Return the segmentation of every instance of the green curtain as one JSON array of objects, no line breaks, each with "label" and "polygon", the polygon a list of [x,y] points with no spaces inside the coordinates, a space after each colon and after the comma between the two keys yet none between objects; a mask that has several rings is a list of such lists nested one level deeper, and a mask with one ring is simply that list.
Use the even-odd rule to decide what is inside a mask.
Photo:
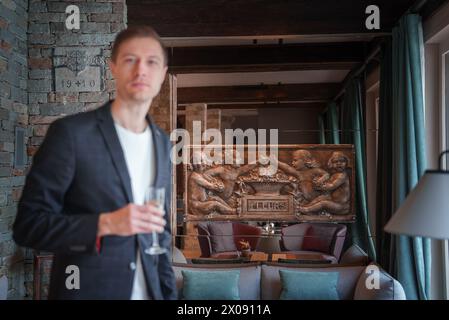
[{"label": "green curtain", "polygon": [[392,195],[393,191],[392,186],[392,158],[393,154],[392,143],[392,97],[393,91],[392,80],[392,48],[391,39],[382,45],[380,61],[380,74],[379,107],[378,149],[377,168],[377,181],[376,204],[376,246],[378,262],[383,268],[393,274],[393,267],[392,263],[395,253],[395,247],[390,234],[383,231],[383,229],[391,217],[392,213]]},{"label": "green curtain", "polygon": [[320,144],[326,144],[324,143],[333,144],[340,144],[339,132],[338,115],[337,106],[335,102],[330,102],[327,106],[326,110],[319,117],[320,139]]},{"label": "green curtain", "polygon": [[356,210],[356,221],[349,226],[352,238],[352,242],[358,245],[362,248],[367,251],[371,259],[376,260],[376,254],[369,224],[369,218],[367,200],[366,181],[367,177],[366,172],[366,150],[364,116],[364,97],[362,88],[362,84],[359,78],[355,78],[350,80],[345,89],[345,93],[342,106],[342,143],[349,144],[354,144],[355,152],[355,156],[356,188],[355,192]]},{"label": "green curtain", "polygon": [[335,102],[332,102],[328,104],[326,115],[329,133],[330,139],[330,144],[340,144],[338,119],[337,106]]},{"label": "green curtain", "polygon": [[[419,179],[424,173],[426,166],[426,151],[424,119],[423,76],[422,70],[423,54],[423,42],[421,17],[413,14],[404,16],[393,30],[392,55],[392,82],[393,86],[392,95],[392,165],[392,186],[393,190],[392,205],[393,212],[397,209],[417,183]],[[429,299],[431,259],[430,249],[430,240],[416,237],[396,236],[395,240],[395,258],[393,262],[394,274],[404,287],[408,299]]]},{"label": "green curtain", "polygon": [[323,114],[322,114],[318,116],[319,126],[319,138],[320,144],[326,144],[326,131],[325,118]]}]

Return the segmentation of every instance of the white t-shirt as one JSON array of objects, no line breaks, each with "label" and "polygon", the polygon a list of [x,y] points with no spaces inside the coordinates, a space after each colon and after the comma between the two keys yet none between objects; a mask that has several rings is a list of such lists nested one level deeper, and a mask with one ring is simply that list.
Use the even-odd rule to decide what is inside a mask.
[{"label": "white t-shirt", "polygon": [[[131,182],[134,203],[140,205],[144,203],[145,190],[153,184],[155,173],[155,163],[153,143],[151,130],[149,126],[141,133],[135,133],[126,129],[115,123],[115,127],[123,150]],[[131,298],[131,300],[148,300],[149,298],[139,250],[137,250],[136,267]]]}]

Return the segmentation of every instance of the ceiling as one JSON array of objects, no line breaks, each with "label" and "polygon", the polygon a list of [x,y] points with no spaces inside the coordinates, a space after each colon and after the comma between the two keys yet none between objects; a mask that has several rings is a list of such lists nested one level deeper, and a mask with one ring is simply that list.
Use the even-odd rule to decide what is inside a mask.
[{"label": "ceiling", "polygon": [[[127,0],[128,24],[150,24],[158,31],[168,48],[169,58],[169,72],[177,75],[178,103],[205,102],[212,104],[225,103],[243,107],[249,103],[255,106],[272,102],[296,105],[300,103],[319,106],[335,97],[341,90],[350,71],[359,68],[382,37],[388,36],[400,17],[414,4],[416,0],[323,0],[317,1],[301,0]],[[366,30],[366,6],[375,4],[380,8],[381,30]],[[427,0],[426,15],[444,1]]]},{"label": "ceiling", "polygon": [[322,0],[316,1],[304,0],[163,0],[127,0],[128,24],[151,24],[164,37],[219,37],[242,36],[299,35],[350,34],[364,34],[370,31],[365,28],[366,8],[370,5],[376,5],[380,8],[381,28],[378,32],[390,32],[399,17],[416,1],[412,0]]}]

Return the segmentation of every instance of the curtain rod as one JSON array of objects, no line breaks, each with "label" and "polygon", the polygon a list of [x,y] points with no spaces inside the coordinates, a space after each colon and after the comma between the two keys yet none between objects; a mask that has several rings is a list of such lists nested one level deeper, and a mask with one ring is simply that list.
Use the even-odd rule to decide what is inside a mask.
[{"label": "curtain rod", "polygon": [[414,13],[419,13],[428,1],[429,0],[417,0],[405,13],[404,15]]},{"label": "curtain rod", "polygon": [[[338,100],[344,93],[347,85],[350,80],[351,79],[361,74],[366,68],[368,64],[376,55],[380,53],[381,49],[382,42],[380,42],[373,50],[371,53],[359,67],[349,73],[343,82],[343,87],[333,100],[334,102]],[[403,16],[414,13],[419,13],[429,0],[417,0],[404,14]]]},{"label": "curtain rod", "polygon": [[356,69],[354,69],[348,74],[343,82],[343,87],[335,97],[333,100],[334,102],[337,101],[340,96],[344,94],[346,86],[352,78],[356,77],[362,73],[366,68],[369,63],[380,53],[383,41],[379,42],[362,64]]}]

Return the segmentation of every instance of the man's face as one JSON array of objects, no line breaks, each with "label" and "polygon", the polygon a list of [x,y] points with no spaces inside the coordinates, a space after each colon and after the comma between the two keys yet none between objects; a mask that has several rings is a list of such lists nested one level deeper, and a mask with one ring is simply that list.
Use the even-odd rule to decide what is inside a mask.
[{"label": "man's face", "polygon": [[156,40],[147,37],[133,38],[126,41],[121,44],[115,62],[110,61],[110,68],[116,82],[117,95],[123,100],[137,103],[150,102],[159,92],[162,83],[166,75],[167,67],[164,62],[163,53],[162,48]]}]

